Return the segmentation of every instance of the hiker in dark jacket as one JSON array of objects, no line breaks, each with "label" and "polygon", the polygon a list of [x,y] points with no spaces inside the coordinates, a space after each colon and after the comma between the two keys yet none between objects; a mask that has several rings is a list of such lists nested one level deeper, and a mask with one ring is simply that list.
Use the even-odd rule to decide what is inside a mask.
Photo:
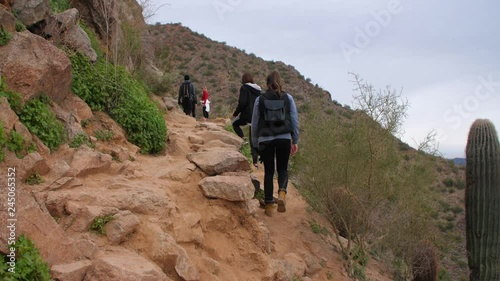
[{"label": "hiker in dark jacket", "polygon": [[[298,114],[295,102],[292,96],[284,91],[282,87],[280,75],[277,71],[273,71],[266,79],[268,89],[255,102],[252,118],[252,131],[253,146],[258,147],[259,153],[264,164],[264,174],[265,214],[272,217],[276,203],[278,204],[278,212],[286,212],[286,204],[285,197],[287,193],[288,175],[288,167],[289,157],[298,151],[299,127]],[[278,200],[275,202],[273,194],[274,190],[273,181],[275,166],[278,174]],[[278,108],[284,109],[282,111],[276,110]]]},{"label": "hiker in dark jacket", "polygon": [[[239,137],[244,138],[244,133],[240,126],[243,126],[251,123],[252,117],[253,108],[256,98],[260,96],[261,92],[261,87],[254,83],[253,76],[249,73],[244,73],[242,77],[242,85],[239,92],[238,106],[237,107],[233,114],[233,120],[232,125],[234,130]],[[256,149],[252,145],[251,132],[250,130],[249,137],[249,141],[251,149],[253,164],[257,169],[258,155]]]},{"label": "hiker in dark jacket", "polygon": [[195,108],[197,101],[194,85],[190,80],[190,79],[189,75],[185,75],[184,78],[184,82],[180,85],[179,89],[178,98],[178,105],[182,105],[184,113],[187,115],[191,115],[195,118]]}]

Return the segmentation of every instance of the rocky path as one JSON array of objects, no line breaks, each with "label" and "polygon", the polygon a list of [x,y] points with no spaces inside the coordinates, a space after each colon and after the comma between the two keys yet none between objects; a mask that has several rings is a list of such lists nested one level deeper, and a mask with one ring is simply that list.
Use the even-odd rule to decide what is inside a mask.
[{"label": "rocky path", "polygon": [[[241,281],[352,280],[345,275],[340,256],[330,235],[314,233],[310,225],[313,221],[332,233],[326,220],[312,211],[291,183],[287,199],[287,212],[267,217],[253,196],[254,189],[251,176],[263,182],[263,169],[253,169],[239,150],[243,140],[224,130],[225,120],[214,120],[199,122],[173,108],[164,116],[170,133],[166,154],[159,156],[133,154],[134,148],[116,140],[106,143],[98,143],[97,148],[108,155],[84,146],[77,149],[63,147],[47,161],[51,171],[44,175],[45,182],[37,186],[21,186],[18,191],[21,203],[19,226],[38,246],[42,255],[51,264],[51,275],[58,280],[71,281],[112,280],[128,281],[139,280]],[[113,219],[103,226],[105,235],[90,230],[96,218],[102,218],[113,214]],[[367,270],[368,280],[390,280],[379,275],[377,265]],[[114,126],[111,120],[101,116],[109,126]]]}]

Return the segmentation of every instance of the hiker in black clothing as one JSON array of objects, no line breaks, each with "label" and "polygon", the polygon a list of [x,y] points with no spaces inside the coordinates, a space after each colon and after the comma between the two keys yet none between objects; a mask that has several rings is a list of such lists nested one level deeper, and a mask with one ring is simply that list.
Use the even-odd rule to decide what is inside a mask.
[{"label": "hiker in black clothing", "polygon": [[178,105],[182,105],[184,113],[187,115],[191,115],[195,118],[195,108],[197,101],[194,85],[190,80],[190,79],[189,75],[185,75],[184,78],[184,82],[180,85],[179,89],[178,98]]},{"label": "hiker in black clothing", "polygon": [[[277,71],[273,71],[267,78],[267,91],[257,98],[255,102],[252,118],[252,132],[253,146],[258,148],[259,153],[264,165],[264,172],[265,214],[272,217],[276,203],[278,204],[278,212],[286,212],[286,203],[285,198],[287,193],[288,175],[288,167],[289,157],[298,151],[299,127],[298,114],[295,102],[292,96],[283,90],[280,76]],[[278,177],[278,200],[275,201],[273,194],[274,190],[273,183],[274,172],[277,171]]]},{"label": "hiker in black clothing", "polygon": [[[244,73],[241,80],[242,85],[239,91],[238,105],[236,109],[233,114],[233,120],[232,125],[234,130],[239,137],[244,138],[244,133],[240,126],[243,126],[251,123],[253,109],[256,98],[260,96],[261,92],[261,87],[254,83],[253,76],[249,73]],[[256,148],[252,147],[251,130],[249,136],[249,143],[251,147],[251,152],[252,156],[253,164],[258,169],[258,156]]]}]

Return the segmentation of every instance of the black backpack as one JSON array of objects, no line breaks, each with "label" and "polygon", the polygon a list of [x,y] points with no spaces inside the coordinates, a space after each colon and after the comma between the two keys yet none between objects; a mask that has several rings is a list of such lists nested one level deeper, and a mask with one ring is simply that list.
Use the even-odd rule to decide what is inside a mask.
[{"label": "black backpack", "polygon": [[191,93],[191,83],[184,83],[183,88],[183,94],[182,96],[183,102],[193,102],[194,100],[194,98],[192,94]]},{"label": "black backpack", "polygon": [[275,94],[266,93],[260,96],[259,109],[260,113],[259,128],[258,136],[274,136],[287,133],[291,133],[293,129],[292,127],[290,109],[290,103],[289,98],[287,93],[284,93],[280,98]]}]

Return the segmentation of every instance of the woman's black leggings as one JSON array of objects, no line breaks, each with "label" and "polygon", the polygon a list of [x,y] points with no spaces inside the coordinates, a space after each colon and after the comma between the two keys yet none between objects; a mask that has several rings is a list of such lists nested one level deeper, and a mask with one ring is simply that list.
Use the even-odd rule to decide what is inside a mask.
[{"label": "woman's black leggings", "polygon": [[276,168],[278,175],[278,189],[287,191],[288,177],[288,165],[291,147],[291,140],[287,139],[277,139],[272,141],[259,143],[259,149],[262,162],[263,160],[265,174],[264,178],[264,182],[265,204],[274,202],[273,195],[274,192],[273,187],[273,180],[275,169],[275,159],[276,161]]}]

